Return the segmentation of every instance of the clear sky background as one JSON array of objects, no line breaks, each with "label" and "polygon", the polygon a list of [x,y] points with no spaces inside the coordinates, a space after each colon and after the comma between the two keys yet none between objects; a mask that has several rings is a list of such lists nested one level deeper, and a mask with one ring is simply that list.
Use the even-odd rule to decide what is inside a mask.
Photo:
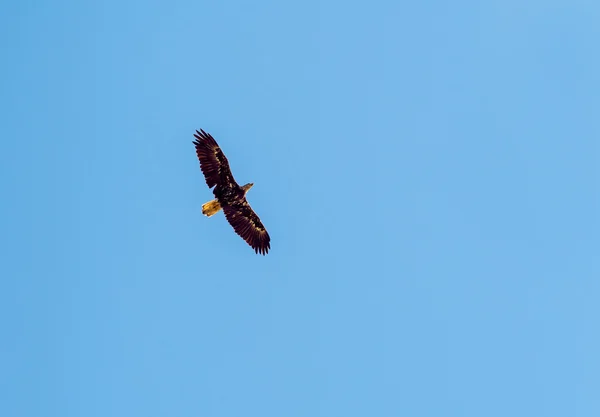
[{"label": "clear sky background", "polygon": [[[71,1],[7,1],[0,6],[0,191],[0,326],[0,416],[108,417],[155,416],[199,417],[600,416],[600,116],[600,4],[596,1],[299,1]],[[213,198],[201,174],[192,143],[195,128],[211,132],[227,154],[237,181],[256,183],[247,197],[272,236],[272,251],[265,257],[257,256],[233,231],[221,214],[209,219],[201,216],[201,204]]]}]

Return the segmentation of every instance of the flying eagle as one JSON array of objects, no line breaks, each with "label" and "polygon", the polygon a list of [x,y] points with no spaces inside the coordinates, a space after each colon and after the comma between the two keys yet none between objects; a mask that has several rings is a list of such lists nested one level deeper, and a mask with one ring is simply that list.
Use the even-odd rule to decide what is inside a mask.
[{"label": "flying eagle", "polygon": [[212,191],[216,198],[202,205],[202,213],[208,217],[212,216],[222,209],[227,220],[231,225],[236,233],[240,236],[258,253],[266,255],[270,248],[270,237],[266,229],[245,198],[246,193],[254,184],[250,183],[240,187],[236,182],[231,172],[228,161],[221,149],[212,136],[202,130],[196,130],[194,143],[198,159],[207,184],[209,188],[215,187]]}]

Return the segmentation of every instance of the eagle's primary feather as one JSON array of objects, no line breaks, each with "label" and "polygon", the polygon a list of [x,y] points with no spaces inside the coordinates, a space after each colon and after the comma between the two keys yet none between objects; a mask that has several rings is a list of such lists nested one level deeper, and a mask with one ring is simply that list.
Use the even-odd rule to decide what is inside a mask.
[{"label": "eagle's primary feather", "polygon": [[270,248],[270,237],[266,229],[245,198],[246,193],[254,184],[247,184],[241,188],[236,182],[231,172],[228,161],[218,144],[210,134],[201,130],[194,133],[196,153],[208,187],[213,188],[213,193],[216,198],[216,203],[210,202],[203,206],[204,215],[211,216],[222,208],[226,218],[236,233],[240,236],[258,253],[266,255]]}]

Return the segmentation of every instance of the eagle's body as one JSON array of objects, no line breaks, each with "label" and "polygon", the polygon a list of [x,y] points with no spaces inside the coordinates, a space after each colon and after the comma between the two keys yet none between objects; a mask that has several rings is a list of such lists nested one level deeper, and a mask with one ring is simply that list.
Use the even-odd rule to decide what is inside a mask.
[{"label": "eagle's body", "polygon": [[[208,217],[210,217],[215,214],[221,210],[221,206],[218,198],[205,203],[202,207],[202,213]],[[241,187],[244,192],[244,197],[247,192],[253,185],[253,183],[249,183]],[[222,197],[223,200],[227,197]]]},{"label": "eagle's body", "polygon": [[208,187],[213,189],[215,200],[205,203],[202,207],[203,214],[209,217],[215,214],[222,209],[226,218],[237,234],[241,236],[256,252],[265,255],[270,248],[270,237],[259,218],[249,205],[245,196],[247,192],[254,184],[250,183],[239,187],[230,170],[228,161],[213,137],[202,130],[196,131],[194,145]]}]

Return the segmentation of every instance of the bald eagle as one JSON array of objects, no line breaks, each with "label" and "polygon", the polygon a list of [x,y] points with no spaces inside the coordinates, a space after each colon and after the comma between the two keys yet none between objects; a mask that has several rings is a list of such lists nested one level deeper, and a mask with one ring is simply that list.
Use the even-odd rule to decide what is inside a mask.
[{"label": "bald eagle", "polygon": [[202,205],[202,213],[208,217],[212,216],[222,209],[227,220],[231,225],[236,233],[241,237],[258,253],[266,255],[270,248],[270,236],[260,220],[247,201],[245,195],[254,183],[249,183],[240,187],[236,182],[231,172],[228,161],[221,149],[212,136],[201,129],[194,134],[195,139],[193,142],[203,175],[209,188],[215,187],[212,191],[216,198]]}]

